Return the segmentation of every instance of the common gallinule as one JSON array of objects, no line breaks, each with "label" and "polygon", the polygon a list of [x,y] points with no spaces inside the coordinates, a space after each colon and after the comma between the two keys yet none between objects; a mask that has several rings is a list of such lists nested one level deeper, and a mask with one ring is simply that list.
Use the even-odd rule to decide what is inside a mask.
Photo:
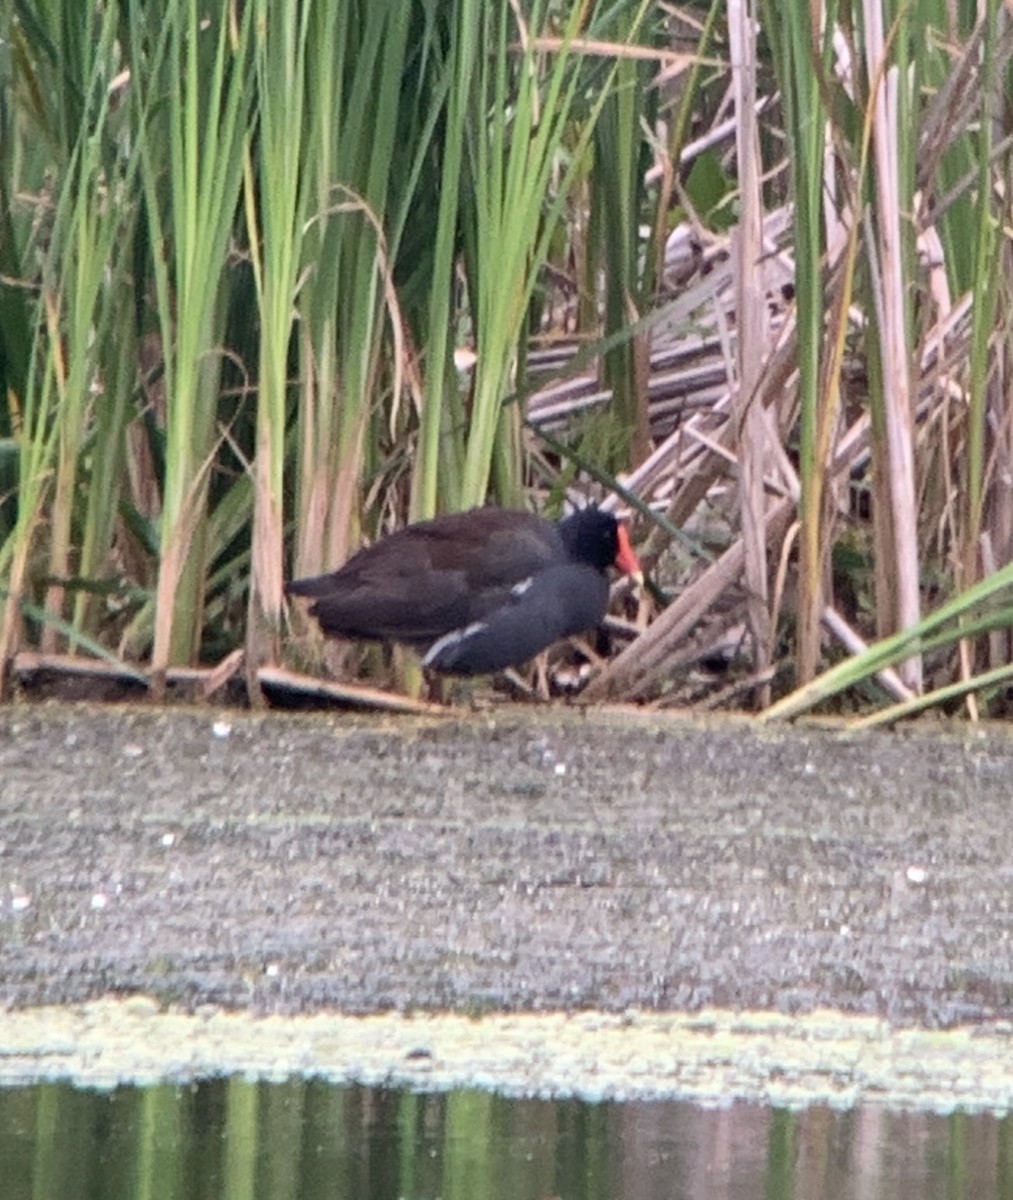
[{"label": "common gallinule", "polygon": [[355,554],[335,573],[288,583],[287,594],[313,598],[309,610],[326,634],[358,639],[400,642],[424,651],[423,665],[441,673],[470,676],[490,673],[525,662],[555,641],[596,627],[605,614],[610,589],[605,569],[614,564],[622,572],[639,575],[639,565],[627,533],[612,514],[593,507],[582,508],[556,524],[526,512],[488,507],[442,516],[405,527]]}]

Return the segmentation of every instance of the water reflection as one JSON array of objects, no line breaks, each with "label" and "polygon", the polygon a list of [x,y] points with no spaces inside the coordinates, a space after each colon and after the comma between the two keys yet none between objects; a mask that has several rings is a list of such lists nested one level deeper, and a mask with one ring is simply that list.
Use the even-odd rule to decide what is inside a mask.
[{"label": "water reflection", "polygon": [[513,1100],[477,1091],[424,1094],[296,1080],[273,1085],[231,1078],[178,1087],[167,1085],[96,1092],[56,1083],[0,1090],[0,1198],[163,1200],[198,1196],[205,1200],[400,1200],[683,1200],[867,1200],[1009,1200],[1013,1195],[1013,1117],[892,1113],[875,1107],[843,1112],[822,1108],[791,1112],[743,1103],[715,1110],[673,1102],[601,1103]]}]

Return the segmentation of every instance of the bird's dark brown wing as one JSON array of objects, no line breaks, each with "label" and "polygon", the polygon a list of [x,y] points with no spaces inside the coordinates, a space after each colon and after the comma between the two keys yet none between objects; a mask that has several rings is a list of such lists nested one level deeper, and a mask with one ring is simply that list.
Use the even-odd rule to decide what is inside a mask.
[{"label": "bird's dark brown wing", "polygon": [[423,646],[468,620],[470,596],[463,573],[442,572],[437,574],[413,575],[409,581],[385,577],[383,589],[371,586],[368,578],[357,586],[341,586],[318,598],[308,609],[326,634],[358,639],[392,641]]},{"label": "bird's dark brown wing", "polygon": [[513,510],[482,508],[459,514],[453,514],[411,526],[379,542],[371,549],[379,551],[389,546],[387,553],[414,556],[417,551],[434,573],[463,571],[471,588],[478,590],[517,582],[547,566],[565,560],[566,552],[556,526],[532,514]]},{"label": "bird's dark brown wing", "polygon": [[409,526],[356,553],[337,572],[289,583],[287,593],[316,599],[310,610],[326,633],[353,638],[399,641],[423,646],[472,620],[475,612],[483,613],[509,591],[509,587],[544,569],[565,554],[556,526],[528,513],[489,508],[441,517]]}]

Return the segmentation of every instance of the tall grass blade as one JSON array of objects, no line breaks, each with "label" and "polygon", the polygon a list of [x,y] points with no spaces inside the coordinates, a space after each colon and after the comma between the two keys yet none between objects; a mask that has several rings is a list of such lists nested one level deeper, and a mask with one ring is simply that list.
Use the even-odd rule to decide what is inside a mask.
[{"label": "tall grass blade", "polygon": [[227,265],[233,222],[241,191],[245,135],[250,113],[249,42],[256,9],[252,4],[217,8],[208,16],[196,0],[170,0],[158,23],[138,5],[130,6],[133,73],[144,123],[140,132],[143,182],[165,374],[165,469],[152,667],[155,692],[167,666],[195,658],[202,631],[206,554],[205,525],[210,465],[217,438],[215,424],[221,365],[220,356],[229,278]]},{"label": "tall grass blade", "polygon": [[[904,283],[913,254],[913,229],[903,215],[913,210],[914,145],[901,134],[914,108],[909,93],[909,73],[905,48],[911,33],[906,13],[900,13],[888,38],[884,0],[863,0],[861,34],[871,90],[873,185],[876,199],[870,210],[873,233],[868,240],[878,353],[872,355],[871,399],[874,409],[874,423],[880,432],[876,478],[878,593],[881,630],[916,626],[920,613],[919,572],[914,463],[910,325]],[[917,691],[921,686],[921,662],[915,657],[899,669],[905,683]]]},{"label": "tall grass blade", "polygon": [[289,392],[289,349],[292,336],[305,225],[306,189],[302,179],[305,164],[303,107],[307,96],[307,46],[310,6],[289,6],[279,15],[270,0],[256,0],[254,55],[260,122],[247,148],[245,187],[248,236],[261,320],[253,481],[252,563],[247,624],[247,669],[252,695],[257,696],[256,668],[278,658],[283,579],[283,496],[286,424]]},{"label": "tall grass blade", "polygon": [[[772,629],[768,603],[765,474],[767,459],[767,415],[758,397],[759,384],[767,355],[767,327],[761,262],[763,251],[763,218],[759,142],[756,113],[757,88],[756,25],[754,6],[746,0],[730,0],[728,8],[732,79],[736,118],[736,157],[738,166],[740,218],[733,244],[736,261],[735,309],[737,316],[737,376],[732,394],[740,470],[739,489],[739,511],[742,528],[749,618],[754,667],[761,675],[768,670],[772,652]],[[769,698],[768,688],[763,688],[758,699],[762,707]]]},{"label": "tall grass blade", "polygon": [[837,382],[831,370],[821,373],[825,312],[824,281],[824,149],[828,114],[824,106],[830,38],[837,12],[836,2],[816,6],[765,4],[764,16],[783,100],[794,212],[793,227],[800,417],[799,441],[800,519],[800,550],[796,672],[801,683],[815,675],[820,650],[820,623],[829,539],[825,536],[826,444],[836,417]]}]

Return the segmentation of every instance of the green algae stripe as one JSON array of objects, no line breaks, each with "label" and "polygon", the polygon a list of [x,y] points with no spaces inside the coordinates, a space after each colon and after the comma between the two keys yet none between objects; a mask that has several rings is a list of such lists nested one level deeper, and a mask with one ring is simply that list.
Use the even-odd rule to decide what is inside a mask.
[{"label": "green algae stripe", "polygon": [[335,1082],[396,1085],[425,1091],[474,1086],[514,1096],[576,1096],[586,1100],[662,1098],[714,1103],[738,1099],[796,1108],[822,1103],[845,1109],[869,1103],[897,1109],[944,1112],[957,1109],[1002,1114],[1013,1110],[1013,1023],[1004,1021],[942,1030],[894,1027],[881,1019],[824,1009],[796,1018],[768,1012],[626,1013],[435,1015],[350,1017],[331,1013],[257,1017],[207,1006],[195,1014],[161,1010],[153,999],[137,997],[98,1001],[78,1006],[27,1009],[5,1013],[0,1063],[0,1083],[9,1085],[61,1078],[99,1088],[237,1074],[271,1080],[307,1075]]}]

